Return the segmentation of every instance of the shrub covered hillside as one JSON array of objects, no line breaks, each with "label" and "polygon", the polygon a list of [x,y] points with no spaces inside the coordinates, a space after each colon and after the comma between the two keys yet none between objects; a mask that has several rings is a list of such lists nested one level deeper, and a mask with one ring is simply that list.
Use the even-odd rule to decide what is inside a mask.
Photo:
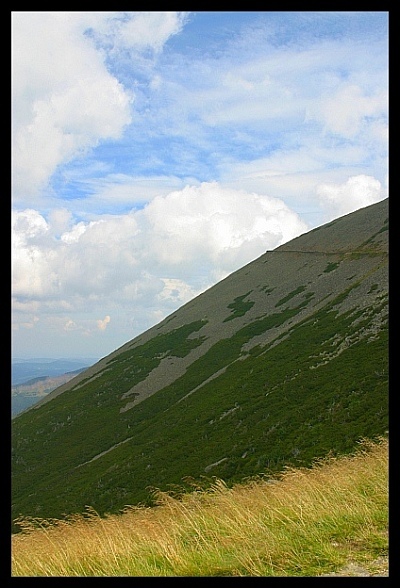
[{"label": "shrub covered hillside", "polygon": [[326,224],[258,258],[185,305],[170,316],[56,390],[12,422],[12,518],[23,516],[56,517],[83,512],[88,504],[100,514],[118,512],[127,505],[153,504],[152,487],[165,492],[175,485],[191,488],[193,483],[211,483],[218,477],[229,486],[265,472],[279,472],[287,466],[309,466],[315,458],[351,452],[360,439],[384,435],[388,428],[388,212],[386,200]]}]

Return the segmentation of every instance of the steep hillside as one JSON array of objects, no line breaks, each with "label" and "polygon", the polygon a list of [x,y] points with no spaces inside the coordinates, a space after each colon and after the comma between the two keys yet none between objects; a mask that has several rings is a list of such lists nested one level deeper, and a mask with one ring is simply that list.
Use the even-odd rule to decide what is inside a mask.
[{"label": "steep hillside", "polygon": [[261,256],[179,309],[170,316],[53,392],[13,421],[13,515],[57,516],[82,510],[89,504],[101,512],[111,512],[149,498],[149,486],[165,489],[184,480],[218,476],[229,483],[269,470],[278,470],[287,465],[308,465],[315,456],[352,450],[358,438],[383,434],[387,428],[388,204],[386,200],[331,222]]}]

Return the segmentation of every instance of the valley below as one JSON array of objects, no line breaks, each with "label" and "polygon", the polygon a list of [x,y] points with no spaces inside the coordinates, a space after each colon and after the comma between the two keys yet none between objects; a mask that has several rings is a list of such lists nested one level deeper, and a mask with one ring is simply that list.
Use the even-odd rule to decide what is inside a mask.
[{"label": "valley below", "polygon": [[56,376],[44,376],[33,379],[18,385],[12,386],[11,391],[12,416],[15,416],[24,410],[32,406],[56,388],[68,382],[86,368],[82,368],[75,371]]}]

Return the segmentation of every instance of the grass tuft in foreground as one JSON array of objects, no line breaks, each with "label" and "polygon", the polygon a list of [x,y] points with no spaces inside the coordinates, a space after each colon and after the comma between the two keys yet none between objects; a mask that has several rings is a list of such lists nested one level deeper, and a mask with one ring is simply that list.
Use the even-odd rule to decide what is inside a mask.
[{"label": "grass tuft in foreground", "polygon": [[364,440],[355,454],[317,461],[311,469],[289,469],[272,479],[262,478],[229,488],[218,478],[209,490],[196,490],[177,499],[168,493],[157,493],[158,507],[128,507],[123,514],[100,517],[90,508],[86,513],[63,520],[24,519],[18,522],[24,531],[12,537],[12,576],[315,576],[329,574],[353,562],[374,574],[374,563],[388,553],[388,440],[381,438],[375,442]]}]

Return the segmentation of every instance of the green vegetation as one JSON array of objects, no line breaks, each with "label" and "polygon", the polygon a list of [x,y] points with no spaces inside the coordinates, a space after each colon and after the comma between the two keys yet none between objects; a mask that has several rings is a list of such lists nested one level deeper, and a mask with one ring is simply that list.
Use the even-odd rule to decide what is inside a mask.
[{"label": "green vegetation", "polygon": [[208,491],[197,487],[194,492],[177,497],[170,493],[154,492],[155,508],[127,507],[124,514],[100,518],[95,510],[87,508],[85,514],[72,516],[67,520],[49,521],[36,517],[19,521],[25,532],[12,536],[12,575],[33,577],[88,576],[174,577],[271,576],[323,576],[335,572],[341,575],[359,575],[340,571],[348,568],[349,563],[362,568],[364,575],[388,575],[388,441],[382,438],[373,443],[364,441],[355,453],[339,459],[330,458],[313,464],[312,469],[289,469],[274,479],[263,477],[229,488],[220,479],[215,479]]},{"label": "green vegetation", "polygon": [[278,301],[275,305],[275,307],[281,306],[283,304],[287,302],[292,298],[305,290],[305,286],[299,286],[294,290]]},{"label": "green vegetation", "polygon": [[233,313],[222,322],[226,322],[243,315],[251,308],[255,305],[253,301],[244,301],[244,299],[252,292],[250,291],[245,294],[241,296],[236,297],[233,303],[229,304],[228,307],[233,310]]},{"label": "green vegetation", "polygon": [[265,294],[269,294],[273,292],[275,288],[271,287],[270,287],[267,285],[266,285],[262,287],[261,286],[260,291],[267,293]]},{"label": "green vegetation", "polygon": [[324,273],[328,273],[338,268],[340,263],[341,262],[329,262],[326,267],[324,271]]}]

